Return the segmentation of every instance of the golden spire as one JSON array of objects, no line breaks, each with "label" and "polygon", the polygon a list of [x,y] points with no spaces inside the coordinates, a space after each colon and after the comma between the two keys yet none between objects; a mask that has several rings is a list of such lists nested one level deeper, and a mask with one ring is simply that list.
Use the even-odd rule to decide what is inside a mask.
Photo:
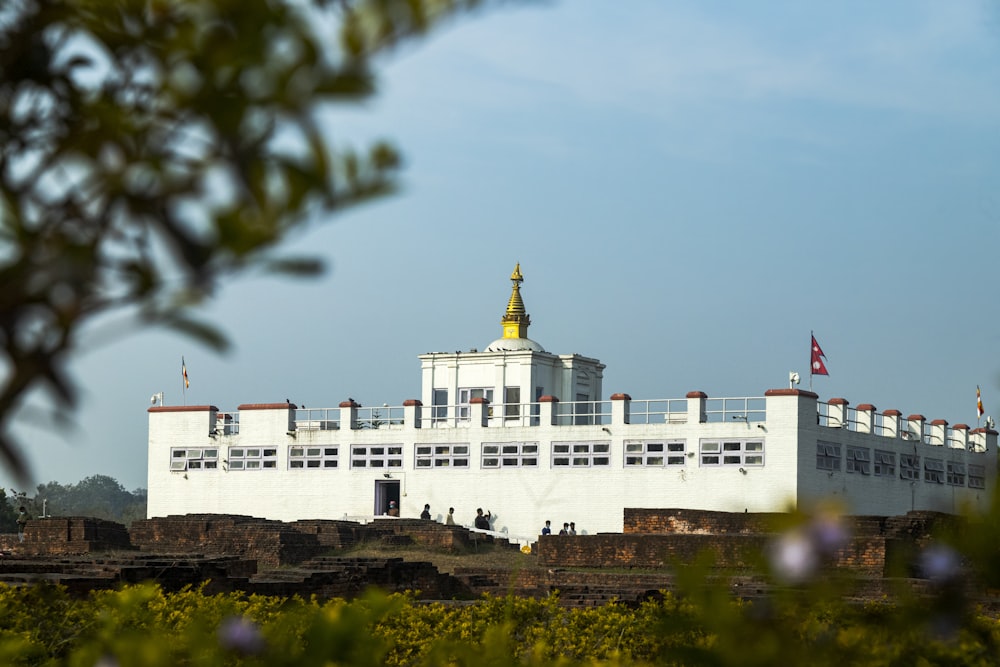
[{"label": "golden spire", "polygon": [[513,284],[512,291],[505,314],[501,321],[503,328],[503,338],[527,338],[527,330],[530,323],[530,317],[526,312],[519,290],[523,278],[518,262],[510,278]]}]

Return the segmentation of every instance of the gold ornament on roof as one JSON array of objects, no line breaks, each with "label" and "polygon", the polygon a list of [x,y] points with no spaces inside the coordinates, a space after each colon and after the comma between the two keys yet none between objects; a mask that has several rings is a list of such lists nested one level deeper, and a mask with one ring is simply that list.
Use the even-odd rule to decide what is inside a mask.
[{"label": "gold ornament on roof", "polygon": [[503,328],[503,338],[527,338],[527,330],[530,323],[530,317],[527,313],[520,292],[520,283],[524,280],[521,272],[519,263],[517,263],[511,275],[512,291],[505,314],[501,321]]}]

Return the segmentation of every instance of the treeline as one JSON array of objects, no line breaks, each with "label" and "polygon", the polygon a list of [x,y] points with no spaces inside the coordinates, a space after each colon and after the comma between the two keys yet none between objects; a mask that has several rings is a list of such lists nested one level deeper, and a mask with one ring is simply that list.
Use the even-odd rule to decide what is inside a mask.
[{"label": "treeline", "polygon": [[38,485],[33,496],[27,492],[10,489],[0,489],[3,493],[3,501],[0,505],[0,532],[16,532],[15,518],[19,507],[23,505],[31,517],[54,516],[85,516],[110,520],[130,525],[133,520],[146,518],[147,490],[142,488],[130,492],[125,489],[120,482],[106,475],[92,475],[75,484],[61,484],[55,481]]}]

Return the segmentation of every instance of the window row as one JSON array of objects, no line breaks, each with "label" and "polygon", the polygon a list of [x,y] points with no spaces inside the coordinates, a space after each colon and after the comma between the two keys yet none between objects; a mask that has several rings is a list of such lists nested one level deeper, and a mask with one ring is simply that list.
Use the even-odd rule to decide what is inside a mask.
[{"label": "window row", "polygon": [[764,441],[759,439],[750,439],[748,440],[703,440],[700,444],[700,462],[702,466],[716,466],[720,465],[739,466],[764,466]]},{"label": "window row", "polygon": [[171,448],[170,471],[182,471],[206,469],[217,469],[221,465],[223,469],[234,470],[243,470],[277,468],[277,448],[238,448],[234,447],[228,450],[228,459],[224,458],[220,461],[218,448]]},{"label": "window row", "polygon": [[[897,460],[899,479],[949,485],[981,489],[985,489],[985,466],[927,457],[921,463],[921,458],[918,454],[896,452],[853,446],[847,446],[843,450],[846,473],[884,477],[895,477],[897,473]],[[841,470],[842,446],[838,443],[817,440],[816,457],[816,469],[838,472]]]},{"label": "window row", "polygon": [[[273,469],[277,468],[277,449],[257,447],[230,447],[227,458],[221,458],[219,449],[172,448],[170,470],[175,471],[206,469],[242,470]],[[627,440],[624,444],[624,465],[631,468],[685,466],[687,458],[695,457],[695,452],[688,452],[685,440]],[[764,462],[764,444],[762,440],[711,440],[702,440],[699,445],[700,466],[762,466]],[[607,441],[570,441],[551,443],[551,467],[556,468],[611,467],[611,443]],[[482,443],[481,468],[538,467],[541,447],[538,442]],[[414,464],[417,469],[470,468],[470,444],[415,444],[414,449]],[[389,445],[353,445],[348,448],[349,458],[342,464],[353,469],[395,469],[403,467],[403,444]],[[342,447],[337,445],[311,446],[288,446],[288,470],[335,469],[341,467]]]}]

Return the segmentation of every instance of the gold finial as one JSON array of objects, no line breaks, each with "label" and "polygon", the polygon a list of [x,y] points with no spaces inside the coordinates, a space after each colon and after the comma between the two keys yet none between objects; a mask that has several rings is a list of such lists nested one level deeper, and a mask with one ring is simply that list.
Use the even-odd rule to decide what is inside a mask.
[{"label": "gold finial", "polygon": [[503,338],[527,338],[527,330],[530,323],[530,318],[526,311],[519,290],[523,277],[518,262],[510,278],[512,282],[512,293],[504,316],[501,321],[503,328]]}]

